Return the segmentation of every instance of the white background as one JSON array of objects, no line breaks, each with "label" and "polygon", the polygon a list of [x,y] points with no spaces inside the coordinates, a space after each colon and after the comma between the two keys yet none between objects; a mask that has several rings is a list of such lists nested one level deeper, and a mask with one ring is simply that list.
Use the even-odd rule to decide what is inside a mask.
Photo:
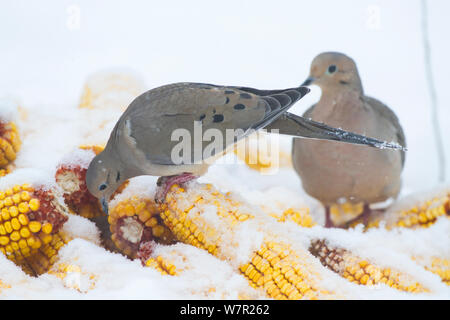
[{"label": "white background", "polygon": [[[29,106],[60,105],[61,109],[77,104],[83,83],[88,74],[105,68],[118,67],[132,68],[143,75],[149,88],[177,81],[191,81],[270,88],[292,87],[300,84],[307,77],[312,57],[323,51],[341,51],[354,58],[358,65],[366,93],[387,103],[398,115],[405,130],[409,149],[404,176],[405,186],[410,191],[431,187],[437,183],[437,167],[436,148],[432,133],[430,113],[430,98],[425,76],[421,28],[420,1],[403,0],[387,1],[331,1],[210,1],[12,1],[0,0],[0,95],[13,95]],[[447,158],[447,181],[450,181],[450,127],[448,121],[450,117],[448,76],[450,69],[449,23],[450,1],[440,0],[429,0],[429,8],[432,58],[438,96],[439,111]],[[317,89],[295,107],[294,112],[301,113],[318,99],[321,90]],[[77,10],[80,14],[77,23]]]}]

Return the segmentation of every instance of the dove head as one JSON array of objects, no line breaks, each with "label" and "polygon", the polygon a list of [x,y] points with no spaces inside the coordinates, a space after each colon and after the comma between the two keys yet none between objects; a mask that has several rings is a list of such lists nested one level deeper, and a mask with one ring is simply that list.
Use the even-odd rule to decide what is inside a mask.
[{"label": "dove head", "polygon": [[86,176],[86,181],[87,187],[91,194],[92,194],[99,199],[105,212],[108,213],[108,205],[107,203],[111,196],[122,183],[124,182],[125,178],[121,168],[121,162],[114,157],[110,156],[110,153],[106,149],[94,158],[89,165]]},{"label": "dove head", "polygon": [[344,54],[336,52],[326,52],[318,55],[313,59],[310,70],[310,74],[306,81],[301,85],[307,85],[316,84],[324,91],[332,89],[340,90],[346,88],[357,90],[362,92],[362,86],[355,62],[349,57]]}]

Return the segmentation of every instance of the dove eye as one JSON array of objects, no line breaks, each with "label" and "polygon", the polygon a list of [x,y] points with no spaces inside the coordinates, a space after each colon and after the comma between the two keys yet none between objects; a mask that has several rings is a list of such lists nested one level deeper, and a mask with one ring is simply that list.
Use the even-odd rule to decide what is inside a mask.
[{"label": "dove eye", "polygon": [[104,183],[105,184],[101,184],[98,189],[101,191],[105,190],[107,187],[108,186]]},{"label": "dove eye", "polygon": [[327,70],[327,73],[330,74],[331,74],[337,71],[337,66],[335,65],[330,65]]}]

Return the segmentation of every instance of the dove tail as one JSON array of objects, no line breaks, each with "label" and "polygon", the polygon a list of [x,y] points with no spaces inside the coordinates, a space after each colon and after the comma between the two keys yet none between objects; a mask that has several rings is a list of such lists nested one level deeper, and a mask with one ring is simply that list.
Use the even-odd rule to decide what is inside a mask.
[{"label": "dove tail", "polygon": [[266,127],[267,130],[276,129],[280,132],[278,133],[300,137],[314,139],[339,141],[354,144],[364,145],[380,149],[390,149],[406,151],[406,148],[393,142],[391,143],[368,137],[336,128],[331,127],[323,123],[318,122],[286,112],[279,118]]}]

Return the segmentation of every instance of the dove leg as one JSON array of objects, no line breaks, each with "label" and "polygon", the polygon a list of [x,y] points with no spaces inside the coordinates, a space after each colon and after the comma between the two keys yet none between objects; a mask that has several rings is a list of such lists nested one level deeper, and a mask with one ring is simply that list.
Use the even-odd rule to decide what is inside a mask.
[{"label": "dove leg", "polygon": [[334,224],[331,218],[330,206],[326,205],[325,208],[325,228],[330,228],[334,227]]},{"label": "dove leg", "polygon": [[362,215],[361,213],[360,217],[362,220],[364,225],[367,226],[369,219],[370,213],[371,215],[371,210],[369,206],[369,204],[365,203],[364,205]]},{"label": "dove leg", "polygon": [[156,192],[155,199],[156,202],[160,203],[164,202],[166,195],[172,186],[176,184],[180,185],[182,184],[190,181],[197,178],[197,176],[195,176],[191,173],[182,173],[182,174],[170,176],[160,177],[157,182],[158,188]]}]

